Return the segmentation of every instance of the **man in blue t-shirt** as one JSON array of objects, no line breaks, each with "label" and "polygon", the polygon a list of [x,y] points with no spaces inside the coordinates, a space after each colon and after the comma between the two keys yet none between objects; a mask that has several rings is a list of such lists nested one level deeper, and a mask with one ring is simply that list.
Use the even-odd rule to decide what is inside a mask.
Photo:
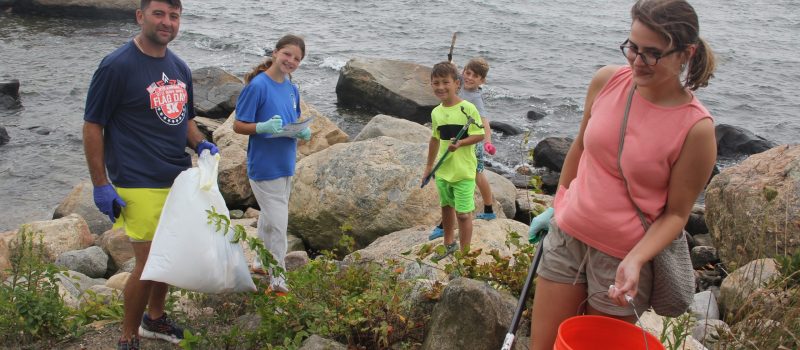
[{"label": "man in blue t-shirt", "polygon": [[162,339],[177,343],[183,338],[183,331],[164,313],[164,303],[168,285],[160,282],[140,280],[162,209],[170,188],[178,174],[191,166],[191,156],[184,150],[188,145],[198,153],[207,149],[214,155],[219,151],[215,145],[205,140],[194,121],[191,71],[185,63],[166,47],[178,35],[182,6],[180,0],[141,0],[140,8],[136,10],[136,18],[142,30],[133,39],[104,58],[95,72],[87,96],[84,119],[83,138],[85,154],[94,188],[94,201],[99,210],[108,216],[116,228],[124,229],[134,250],[135,266],[124,288],[124,316],[121,335],[117,349],[139,349],[139,336]]}]

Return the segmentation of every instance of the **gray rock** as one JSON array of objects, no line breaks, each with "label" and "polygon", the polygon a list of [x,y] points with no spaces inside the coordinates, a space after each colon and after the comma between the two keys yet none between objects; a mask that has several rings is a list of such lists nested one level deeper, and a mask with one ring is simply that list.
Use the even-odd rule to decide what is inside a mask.
[{"label": "gray rock", "polygon": [[523,129],[505,122],[499,121],[491,121],[490,124],[492,131],[495,132],[496,131],[508,136],[518,135],[522,133]]},{"label": "gray rock", "polygon": [[699,320],[695,325],[692,331],[692,337],[700,342],[708,348],[713,349],[713,345],[719,337],[719,335],[729,332],[730,328],[726,322],[716,319],[706,319],[704,320]]},{"label": "gray rock", "polygon": [[744,155],[750,155],[760,153],[768,150],[778,145],[762,137],[756,135],[750,131],[742,128],[725,124],[718,124],[715,128],[718,155],[725,157],[734,157]]},{"label": "gray rock", "polygon": [[310,261],[308,254],[304,251],[292,251],[287,253],[286,257],[284,259],[287,272],[288,271],[293,271],[302,267],[309,263]]},{"label": "gray rock", "polygon": [[76,271],[92,278],[99,278],[104,276],[107,271],[107,267],[108,257],[104,251],[99,246],[92,246],[85,249],[65,252],[58,256],[54,264],[69,270]]},{"label": "gray rock", "polygon": [[423,350],[489,349],[496,348],[503,342],[507,328],[513,316],[516,300],[509,294],[495,290],[486,283],[464,278],[459,278],[451,281],[443,291],[439,303],[435,306],[429,323],[430,327],[422,346]]},{"label": "gray rock", "polygon": [[241,210],[235,209],[229,211],[230,217],[232,219],[242,219],[244,216],[244,212]]},{"label": "gray rock", "polygon": [[74,186],[72,190],[62,201],[55,210],[53,214],[53,219],[58,219],[69,215],[73,213],[80,215],[86,222],[91,233],[101,235],[112,228],[112,224],[108,216],[100,212],[94,204],[93,195],[93,186],[90,180],[84,180]]},{"label": "gray rock", "polygon": [[696,234],[698,235],[693,235],[693,239],[697,247],[698,246],[714,246],[713,241],[713,239],[710,234]]},{"label": "gray rock", "polygon": [[690,257],[694,268],[697,269],[701,268],[709,264],[713,265],[715,263],[719,261],[716,248],[709,246],[697,246],[692,248],[690,253]]},{"label": "gray rock", "polygon": [[139,6],[139,1],[133,0],[93,0],[71,1],[33,0],[17,0],[14,6],[14,11],[20,13],[27,13],[58,17],[62,17],[66,16],[71,17],[105,19],[125,19],[130,20],[134,19],[136,10]]},{"label": "gray rock", "polygon": [[382,114],[378,114],[369,121],[355,138],[353,138],[353,142],[365,140],[382,136],[386,136],[409,142],[422,143],[428,143],[431,136],[431,129],[414,122]]},{"label": "gray rock", "polygon": [[226,118],[234,111],[239,94],[244,86],[244,84],[240,79],[218,67],[206,67],[198,69],[192,71],[192,77],[194,92],[194,99],[195,109],[198,115],[217,119],[222,118]]},{"label": "gray rock", "polygon": [[553,171],[560,172],[562,168],[567,153],[573,141],[573,139],[566,137],[548,137],[537,144],[534,149],[533,165],[537,167],[545,167]]},{"label": "gray rock", "polygon": [[695,205],[692,210],[685,226],[685,230],[693,236],[699,234],[705,234],[709,232],[707,226],[705,222],[705,207],[700,205]]},{"label": "gray rock", "polygon": [[752,296],[751,294],[764,287],[776,277],[780,275],[776,261],[773,258],[754,260],[732,272],[724,279],[720,288],[720,306],[728,314],[735,314],[744,305],[751,303]]},{"label": "gray rock", "polygon": [[694,295],[694,300],[690,308],[692,313],[697,320],[714,319],[719,319],[720,317],[719,307],[715,295],[710,291],[703,291]]},{"label": "gray rock", "polygon": [[542,119],[547,115],[545,114],[547,113],[538,111],[531,110],[527,112],[527,119],[532,120],[538,120]]},{"label": "gray rock", "polygon": [[258,314],[246,314],[241,316],[236,319],[235,324],[243,331],[254,331],[258,329],[261,323],[261,316]]},{"label": "gray rock", "polygon": [[19,80],[15,79],[13,80],[4,82],[0,82],[0,108],[9,109],[15,109],[21,107],[19,91],[20,84]]},{"label": "gray rock", "polygon": [[383,59],[369,59],[353,58],[341,69],[336,88],[337,100],[340,106],[362,107],[372,111],[396,116],[422,124],[430,121],[430,111],[441,102],[434,96],[430,87],[430,78],[431,68],[408,62]]},{"label": "gray rock", "polygon": [[[288,243],[287,241],[288,245],[287,252],[300,251],[305,251],[306,249],[305,245],[302,240],[298,237],[294,235],[288,234],[287,237]],[[257,224],[257,221],[253,222]]]},{"label": "gray rock", "polygon": [[7,144],[10,140],[10,137],[5,128],[6,127],[0,126],[0,146]]},{"label": "gray rock", "polygon": [[79,272],[73,271],[68,271],[56,274],[57,281],[62,297],[67,301],[72,300],[77,302],[83,293],[92,286],[98,285],[102,285],[102,283]]},{"label": "gray rock", "polygon": [[312,335],[303,342],[301,347],[297,350],[346,350],[349,348],[345,345],[329,339],[323,338],[317,335]]},{"label": "gray rock", "polygon": [[125,262],[120,265],[118,270],[117,273],[122,272],[126,272],[130,273],[134,270],[136,263],[136,258],[134,257],[135,258],[131,258]]}]

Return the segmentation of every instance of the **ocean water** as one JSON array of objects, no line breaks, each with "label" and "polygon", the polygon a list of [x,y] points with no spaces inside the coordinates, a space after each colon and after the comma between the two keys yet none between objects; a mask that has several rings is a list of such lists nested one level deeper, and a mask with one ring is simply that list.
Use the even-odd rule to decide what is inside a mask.
[{"label": "ocean water", "polygon": [[[581,116],[585,90],[594,71],[605,64],[625,64],[617,46],[628,36],[630,1],[595,0],[513,1],[490,0],[450,1],[389,0],[380,2],[351,0],[333,2],[317,0],[295,1],[210,0],[185,2],[180,35],[170,47],[194,69],[214,65],[240,76],[262,60],[265,48],[271,48],[280,36],[289,32],[305,36],[308,55],[294,76],[304,99],[336,122],[346,132],[354,137],[372,115],[336,107],[335,86],[341,69],[351,57],[400,59],[428,65],[445,60],[453,31],[458,33],[453,61],[461,65],[474,55],[486,58],[491,66],[484,95],[490,117],[531,131],[526,145],[522,136],[494,138],[499,151],[492,163],[508,171],[525,160],[525,151],[545,136],[575,136]],[[0,112],[0,121],[11,137],[10,143],[0,147],[0,231],[12,229],[27,221],[49,219],[54,209],[76,183],[88,178],[81,142],[82,115],[89,81],[101,58],[139,32],[134,20],[119,21],[32,17],[0,13],[0,81],[20,79],[23,109]],[[800,79],[800,57],[796,49],[800,26],[800,4],[793,0],[755,1],[735,0],[723,1],[701,0],[692,2],[700,16],[701,34],[717,54],[718,69],[709,87],[696,93],[719,122],[739,126],[779,143],[797,143],[800,138],[800,98],[796,86]],[[548,116],[538,122],[526,119],[528,110],[544,111]]]}]

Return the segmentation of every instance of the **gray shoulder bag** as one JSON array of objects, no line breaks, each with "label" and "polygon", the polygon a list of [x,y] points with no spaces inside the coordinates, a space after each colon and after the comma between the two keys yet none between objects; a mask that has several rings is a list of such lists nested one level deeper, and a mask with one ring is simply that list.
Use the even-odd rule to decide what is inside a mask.
[{"label": "gray shoulder bag", "polygon": [[[678,238],[674,240],[652,260],[653,272],[653,283],[650,302],[655,312],[661,316],[674,317],[679,316],[688,310],[693,300],[695,289],[695,283],[693,267],[690,258],[686,233],[683,230]],[[628,96],[624,116],[620,130],[617,164],[629,198],[636,209],[646,234],[650,225],[647,221],[642,211],[635,202],[630,192],[630,188],[622,170],[621,159],[628,117],[634,92],[637,88],[634,83]]]}]

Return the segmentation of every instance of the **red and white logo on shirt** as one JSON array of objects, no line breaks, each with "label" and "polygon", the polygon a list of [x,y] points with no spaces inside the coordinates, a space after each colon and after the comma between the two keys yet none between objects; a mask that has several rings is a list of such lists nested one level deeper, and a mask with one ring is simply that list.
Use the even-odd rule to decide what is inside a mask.
[{"label": "red and white logo on shirt", "polygon": [[173,79],[171,80],[162,72],[162,80],[152,83],[147,89],[150,95],[150,107],[155,110],[159,118],[168,125],[178,125],[185,119],[186,113],[185,106],[188,100],[188,95],[185,83],[179,80]]}]

